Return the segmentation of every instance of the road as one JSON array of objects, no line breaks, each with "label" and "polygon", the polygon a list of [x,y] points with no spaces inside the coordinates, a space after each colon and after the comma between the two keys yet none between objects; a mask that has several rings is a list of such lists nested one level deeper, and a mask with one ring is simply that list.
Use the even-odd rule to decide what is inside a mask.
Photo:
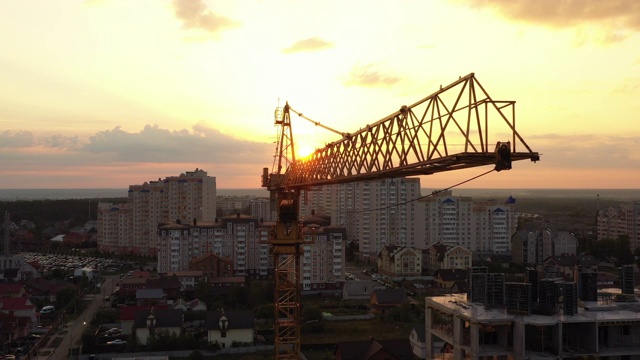
[{"label": "road", "polygon": [[105,296],[110,295],[111,290],[117,276],[107,276],[104,283],[102,284],[100,293],[95,295],[82,314],[72,321],[67,324],[67,333],[60,344],[48,358],[50,360],[62,360],[69,359],[69,349],[71,344],[77,344],[79,346],[83,331],[93,318],[99,307],[103,305],[103,300]]}]

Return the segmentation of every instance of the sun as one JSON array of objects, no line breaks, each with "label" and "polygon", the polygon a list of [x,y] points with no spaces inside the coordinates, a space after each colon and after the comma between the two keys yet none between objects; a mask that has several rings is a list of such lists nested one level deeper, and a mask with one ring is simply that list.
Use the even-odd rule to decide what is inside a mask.
[{"label": "sun", "polygon": [[306,145],[303,145],[296,147],[296,157],[300,159],[302,159],[307,157],[311,155],[315,150],[313,147]]}]

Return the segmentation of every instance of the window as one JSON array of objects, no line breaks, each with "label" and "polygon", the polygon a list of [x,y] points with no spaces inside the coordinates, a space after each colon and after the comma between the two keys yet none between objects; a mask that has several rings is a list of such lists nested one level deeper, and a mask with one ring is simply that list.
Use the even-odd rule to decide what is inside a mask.
[{"label": "window", "polygon": [[226,338],[226,333],[228,332],[224,331],[221,331],[221,338]]}]

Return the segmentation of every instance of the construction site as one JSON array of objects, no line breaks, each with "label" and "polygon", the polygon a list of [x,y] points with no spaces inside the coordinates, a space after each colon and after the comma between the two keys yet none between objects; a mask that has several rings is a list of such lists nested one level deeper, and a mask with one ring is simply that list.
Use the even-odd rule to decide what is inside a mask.
[{"label": "construction site", "polygon": [[628,359],[637,358],[640,351],[640,306],[634,293],[633,265],[620,267],[621,287],[597,290],[597,268],[576,269],[572,282],[538,269],[527,269],[525,282],[505,282],[503,274],[488,274],[485,268],[473,268],[469,277],[470,284],[468,293],[437,297],[427,297],[426,302],[426,350],[428,359],[583,359],[587,358]]}]

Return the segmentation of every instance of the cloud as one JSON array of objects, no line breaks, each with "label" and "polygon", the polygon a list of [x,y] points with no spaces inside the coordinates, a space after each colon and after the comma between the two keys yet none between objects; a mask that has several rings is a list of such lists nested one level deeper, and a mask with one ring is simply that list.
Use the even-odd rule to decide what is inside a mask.
[{"label": "cloud", "polygon": [[267,160],[272,154],[272,145],[235,139],[203,124],[197,124],[190,133],[187,129],[172,131],[160,128],[156,125],[147,125],[138,133],[124,131],[119,127],[109,130],[101,131],[90,137],[89,142],[77,150],[94,154],[107,154],[115,161],[128,162],[156,162],[203,161],[217,163],[250,163],[263,157]]},{"label": "cloud", "polygon": [[239,26],[238,22],[229,18],[217,14],[208,9],[203,0],[173,0],[175,16],[182,21],[183,27],[186,29],[196,29],[203,30],[209,33],[218,33],[227,29]]},{"label": "cloud", "polygon": [[367,65],[358,65],[353,68],[344,83],[348,85],[370,87],[381,87],[393,85],[401,80],[397,77],[384,74],[374,68],[372,64]]},{"label": "cloud", "polygon": [[554,28],[573,28],[588,25],[594,25],[604,30],[604,34],[597,35],[596,41],[604,43],[616,42],[624,39],[631,32],[640,32],[640,1],[628,0],[547,0],[457,0],[456,2],[475,8],[490,8],[500,13],[506,18]]},{"label": "cloud", "polygon": [[552,134],[527,136],[527,142],[533,149],[541,154],[541,161],[548,167],[571,169],[604,169],[637,168],[640,163],[640,156],[635,149],[640,148],[640,137],[607,136],[592,134],[570,134],[566,135]]},{"label": "cloud", "polygon": [[40,139],[39,143],[48,148],[69,149],[73,149],[77,147],[79,143],[79,138],[76,136],[65,136],[60,134],[56,134]]},{"label": "cloud", "polygon": [[28,131],[21,130],[13,132],[8,130],[0,133],[0,148],[24,148],[32,146],[35,144],[35,140],[34,136],[32,132]]},{"label": "cloud", "polygon": [[333,47],[332,43],[331,43],[319,38],[315,37],[314,38],[310,38],[298,41],[281,52],[286,53],[292,53],[308,51],[315,51],[327,49]]}]

